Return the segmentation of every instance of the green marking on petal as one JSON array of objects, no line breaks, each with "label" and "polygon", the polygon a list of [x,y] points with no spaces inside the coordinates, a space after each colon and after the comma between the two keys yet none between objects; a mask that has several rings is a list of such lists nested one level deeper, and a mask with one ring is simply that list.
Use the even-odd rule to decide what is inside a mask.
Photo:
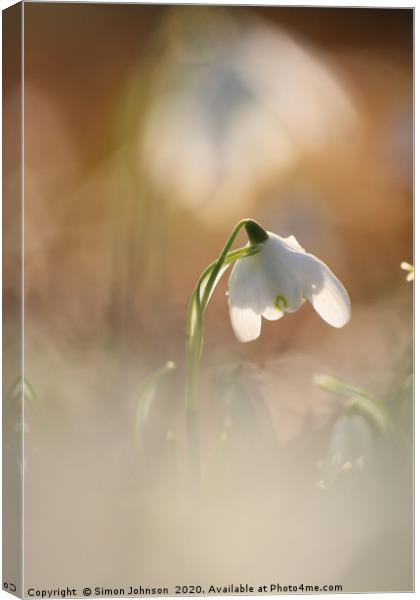
[{"label": "green marking on petal", "polygon": [[274,306],[278,309],[282,311],[283,311],[288,308],[288,302],[286,298],[282,295],[277,295],[275,299]]}]

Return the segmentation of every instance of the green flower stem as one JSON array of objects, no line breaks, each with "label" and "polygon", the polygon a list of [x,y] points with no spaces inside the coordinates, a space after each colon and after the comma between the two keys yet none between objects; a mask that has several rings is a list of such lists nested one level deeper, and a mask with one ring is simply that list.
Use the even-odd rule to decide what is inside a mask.
[{"label": "green flower stem", "polygon": [[202,349],[203,341],[203,315],[206,308],[217,277],[222,267],[234,261],[256,253],[260,250],[262,244],[255,244],[248,246],[229,252],[229,249],[233,242],[239,230],[237,225],[218,259],[210,264],[202,273],[195,287],[190,299],[187,312],[186,342],[187,364],[187,377],[186,400],[187,408],[192,409],[195,407],[196,403],[198,376],[198,372]]},{"label": "green flower stem", "polygon": [[189,302],[187,314],[187,375],[186,402],[188,410],[193,410],[196,404],[198,382],[199,366],[203,343],[203,314],[208,302],[212,287],[210,287],[210,279],[205,286],[203,295],[201,291],[203,284],[210,274],[214,273],[216,268],[218,269],[215,277],[211,279],[213,286],[218,273],[223,265],[226,265],[240,258],[254,254],[259,251],[261,245],[254,245],[241,248],[227,253],[222,265],[218,268],[218,260],[211,263],[202,273],[195,287]]},{"label": "green flower stem", "polygon": [[[193,313],[196,309],[200,313],[203,313],[207,305],[211,291],[211,287],[209,285],[208,293],[204,292],[205,296],[201,297],[201,288],[205,280],[216,266],[218,261],[213,261],[202,273],[195,287],[190,299],[187,312],[187,342],[191,341],[194,337],[196,324],[194,320],[197,316]],[[259,251],[261,245],[252,245],[228,252],[223,263],[226,265],[241,258],[254,254]],[[214,282],[221,267],[217,271],[216,277],[211,281],[214,286]],[[210,285],[210,279],[208,283]]]},{"label": "green flower stem", "polygon": [[[194,289],[189,302],[187,312],[186,335],[186,403],[187,437],[191,491],[194,496],[197,492],[200,479],[200,465],[198,416],[197,403],[200,360],[203,346],[203,315],[223,267],[238,259],[254,254],[260,250],[264,241],[268,236],[262,227],[250,219],[243,219],[236,224],[218,258],[207,267],[200,276]],[[250,241],[250,245],[231,251],[231,247],[242,227],[245,227]]]}]

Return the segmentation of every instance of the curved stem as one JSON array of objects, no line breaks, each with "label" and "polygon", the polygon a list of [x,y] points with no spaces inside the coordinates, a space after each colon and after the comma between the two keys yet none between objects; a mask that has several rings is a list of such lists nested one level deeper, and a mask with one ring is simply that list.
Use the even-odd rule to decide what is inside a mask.
[{"label": "curved stem", "polygon": [[[203,342],[203,315],[222,267],[238,259],[259,252],[262,243],[255,243],[230,252],[231,246],[242,227],[256,224],[252,219],[243,219],[236,224],[231,233],[217,260],[213,261],[201,274],[194,289],[189,302],[187,313],[186,341],[187,363],[186,404],[188,410],[193,410],[196,405],[198,378],[198,372]],[[204,291],[201,290],[204,284]]]},{"label": "curved stem", "polygon": [[[186,355],[187,359],[186,392],[187,442],[188,448],[189,468],[191,492],[194,497],[199,490],[200,472],[200,458],[199,429],[197,405],[197,396],[199,376],[199,369],[203,343],[203,315],[223,267],[238,259],[254,254],[260,250],[264,241],[268,237],[266,232],[254,221],[250,219],[243,219],[236,224],[218,258],[209,265],[201,274],[194,289],[189,302],[187,312],[186,337]],[[233,251],[229,250],[242,227],[246,227],[250,241],[250,245]]]},{"label": "curved stem", "polygon": [[218,258],[212,271],[204,291],[203,300],[203,305],[205,310],[205,308],[211,293],[213,285],[216,280],[218,274],[225,261],[225,259],[233,243],[241,228],[247,224],[251,220],[247,219],[243,219],[236,224],[231,233],[221,253]]},{"label": "curved stem", "polygon": [[[206,279],[215,267],[217,261],[213,261],[202,273],[195,287],[189,302],[187,314],[187,376],[186,399],[187,408],[191,410],[195,407],[195,402],[197,391],[199,364],[202,350],[203,340],[203,315],[208,299],[208,295],[204,305],[204,298],[201,297],[201,288]],[[244,257],[248,252],[244,252],[249,248],[243,248],[238,251],[231,252],[232,256],[227,257],[226,260],[229,263],[241,256],[241,250]]]},{"label": "curved stem", "polygon": [[[260,249],[260,245],[244,247],[226,254],[224,263],[219,266],[218,261],[212,262],[202,273],[195,287],[189,302],[187,316],[187,370],[186,401],[187,409],[192,410],[195,408],[196,402],[200,360],[202,351],[203,341],[203,315],[208,303],[210,295],[221,267],[241,258],[254,254]],[[206,279],[210,274],[210,278],[204,287],[204,291],[202,294],[202,286]],[[212,276],[216,271],[216,277]]]},{"label": "curved stem", "polygon": [[[194,328],[193,314],[194,308],[198,309],[204,312],[209,299],[211,288],[209,288],[209,292],[206,296],[206,304],[204,304],[204,295],[201,299],[201,287],[204,281],[216,266],[219,260],[215,260],[203,271],[199,278],[191,296],[188,306],[187,313],[187,341],[194,336],[193,328]],[[256,253],[260,250],[260,245],[253,245],[244,247],[228,252],[225,257],[224,264],[227,265],[234,261]],[[218,272],[212,282],[213,285]],[[220,272],[220,267],[217,271]]]}]

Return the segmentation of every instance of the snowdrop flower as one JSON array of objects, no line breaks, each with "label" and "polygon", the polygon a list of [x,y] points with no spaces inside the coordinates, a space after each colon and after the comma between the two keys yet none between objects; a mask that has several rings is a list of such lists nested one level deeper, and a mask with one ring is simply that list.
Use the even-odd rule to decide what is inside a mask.
[{"label": "snowdrop flower", "polygon": [[414,280],[414,269],[413,265],[407,262],[403,261],[400,265],[401,269],[407,272],[406,281],[409,282]]},{"label": "snowdrop flower", "polygon": [[318,461],[317,466],[321,470],[323,478],[317,482],[316,487],[322,491],[326,489],[335,483],[345,475],[356,474],[361,472],[374,459],[375,453],[375,440],[373,431],[368,422],[361,414],[348,414],[342,416],[337,419],[332,428],[328,445],[327,454],[325,459]]},{"label": "snowdrop flower", "polygon": [[258,232],[259,239],[252,240],[263,244],[259,253],[236,260],[229,281],[229,312],[234,331],[239,341],[248,342],[259,337],[261,329],[261,317],[271,320],[278,320],[286,313],[295,312],[307,298],[322,318],[329,324],[335,327],[342,327],[349,321],[351,314],[350,300],[344,287],[327,266],[320,260],[304,250],[293,236],[284,238],[260,228]]},{"label": "snowdrop flower", "polygon": [[332,429],[327,453],[328,461],[333,468],[341,469],[347,465],[352,466],[362,467],[366,459],[371,458],[374,447],[374,439],[372,430],[365,418],[357,414],[340,417],[335,423]]},{"label": "snowdrop flower", "polygon": [[[186,370],[185,403],[187,419],[187,444],[190,463],[190,476],[193,490],[200,478],[197,410],[200,362],[204,338],[204,314],[212,294],[225,270],[234,262],[229,284],[229,300],[230,314],[234,330],[240,342],[251,341],[259,336],[261,327],[261,315],[270,320],[277,320],[286,312],[295,312],[307,297],[322,317],[333,326],[340,327],[347,323],[350,317],[350,301],[343,286],[324,263],[312,255],[306,253],[293,236],[284,239],[264,230],[254,219],[246,218],[240,220],[234,227],[217,259],[205,268],[195,285],[188,304],[186,323]],[[232,250],[236,237],[244,227],[250,241],[246,246]]]}]

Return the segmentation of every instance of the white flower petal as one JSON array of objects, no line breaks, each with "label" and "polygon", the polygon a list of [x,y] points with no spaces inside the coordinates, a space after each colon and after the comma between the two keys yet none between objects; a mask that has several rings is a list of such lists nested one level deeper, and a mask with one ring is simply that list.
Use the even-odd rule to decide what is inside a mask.
[{"label": "white flower petal", "polygon": [[259,265],[256,259],[256,254],[237,260],[234,265],[229,278],[229,303],[240,306],[243,308],[248,307],[252,308],[255,312],[259,312],[260,302],[259,279]]},{"label": "white flower petal", "polygon": [[273,306],[267,306],[262,313],[262,316],[266,319],[272,321],[278,320],[282,317],[284,316],[284,312]]},{"label": "white flower petal", "polygon": [[237,338],[241,342],[249,342],[258,338],[261,331],[261,316],[253,311],[251,308],[244,308],[230,304],[229,311],[233,329]]},{"label": "white flower petal", "polygon": [[328,324],[337,328],[342,327],[350,321],[351,313],[351,304],[347,293],[343,285],[325,264],[314,256],[309,254],[302,255],[300,260],[304,289],[304,294],[317,312]]},{"label": "white flower petal", "polygon": [[259,304],[258,311],[262,316],[268,320],[279,320],[284,314],[285,306],[278,303],[278,295],[276,286],[270,275],[265,268],[265,261],[260,259],[259,263],[258,272],[256,273],[255,290],[258,295]]},{"label": "white flower petal", "polygon": [[270,233],[270,238],[266,243],[261,252],[262,257],[261,261],[267,282],[267,286],[271,289],[271,306],[279,306],[285,312],[294,312],[301,306],[303,293],[303,289],[299,274],[300,263],[296,264],[297,259],[305,252],[284,243],[283,239]]},{"label": "white flower petal", "polygon": [[[293,249],[296,250],[306,252],[304,248],[300,245],[296,238],[292,235],[291,235],[286,238],[283,238],[283,241]],[[276,234],[271,234],[274,235]],[[275,236],[278,237],[280,236]]]},{"label": "white flower petal", "polygon": [[259,266],[259,262],[256,255],[237,260],[233,268],[229,280],[229,311],[232,324],[235,333],[239,341],[245,342],[254,340],[260,335],[261,327],[261,306],[263,295],[261,288],[261,284]]}]

